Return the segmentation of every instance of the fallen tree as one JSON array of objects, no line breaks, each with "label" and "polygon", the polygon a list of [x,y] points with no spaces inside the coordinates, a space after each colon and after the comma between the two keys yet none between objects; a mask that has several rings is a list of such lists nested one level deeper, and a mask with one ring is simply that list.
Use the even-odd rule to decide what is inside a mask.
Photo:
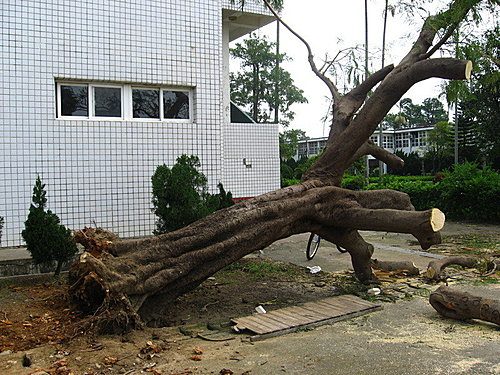
[{"label": "fallen tree", "polygon": [[357,230],[367,230],[410,233],[416,237],[424,250],[440,242],[439,232],[445,221],[444,215],[438,208],[416,213],[407,194],[389,190],[358,192],[339,188],[345,170],[361,156],[371,155],[393,167],[400,167],[404,163],[400,158],[371,142],[369,138],[386,114],[414,84],[432,77],[459,80],[470,78],[472,66],[470,61],[451,58],[430,58],[446,41],[471,8],[480,1],[456,0],[451,2],[449,9],[426,20],[417,39],[408,53],[397,66],[389,65],[376,72],[351,91],[343,95],[326,75],[328,63],[321,69],[317,68],[309,45],[303,40],[309,52],[309,61],[313,71],[328,87],[333,98],[332,123],[325,151],[315,164],[308,170],[300,184],[268,193],[217,212],[180,230],[146,239],[103,243],[103,251],[96,251],[100,244],[92,243],[93,251],[84,253],[72,267],[69,276],[69,293],[84,312],[94,314],[101,327],[108,331],[138,327],[152,310],[158,310],[158,303],[169,303],[178,296],[194,288],[215,272],[256,250],[264,248],[277,240],[298,233],[313,232],[348,250],[355,273],[360,281],[368,283],[375,279],[369,264],[374,247],[363,240]]},{"label": "fallen tree", "polygon": [[442,315],[449,318],[461,320],[478,319],[494,323],[500,326],[500,300],[480,297],[466,292],[458,291],[446,286],[441,286],[429,296],[429,301],[436,311]]}]

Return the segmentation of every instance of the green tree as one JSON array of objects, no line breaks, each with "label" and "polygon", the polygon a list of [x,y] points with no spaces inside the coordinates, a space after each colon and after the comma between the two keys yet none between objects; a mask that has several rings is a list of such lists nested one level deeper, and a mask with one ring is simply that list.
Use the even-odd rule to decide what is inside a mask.
[{"label": "green tree", "polygon": [[413,103],[412,99],[408,98],[403,98],[399,103],[399,107],[400,111],[397,113],[390,113],[386,115],[382,123],[383,128],[391,128],[398,129],[404,127],[409,127],[419,125],[434,125],[440,122],[448,120],[448,116],[441,101],[436,98],[428,98],[424,99],[421,105]]},{"label": "green tree", "polygon": [[432,172],[435,173],[445,167],[444,164],[445,160],[453,155],[453,124],[446,122],[438,122],[435,126],[429,133],[427,140],[426,153],[426,157],[432,161]]},{"label": "green tree", "polygon": [[292,158],[296,155],[298,147],[298,140],[308,139],[304,131],[299,129],[289,129],[291,130],[286,130],[279,135],[279,139],[280,157],[282,161],[284,161]]},{"label": "green tree", "polygon": [[250,116],[257,122],[268,122],[272,119],[273,113],[277,106],[280,113],[280,123],[287,125],[293,120],[295,113],[289,109],[295,103],[304,103],[308,101],[303,95],[303,91],[296,86],[289,72],[275,65],[291,59],[284,54],[276,54],[275,49],[275,43],[269,41],[252,33],[249,38],[236,45],[230,52],[232,57],[239,59],[241,71],[230,74],[231,86],[231,100],[249,110]]},{"label": "green tree", "polygon": [[455,82],[447,84],[445,88],[447,99],[449,103],[459,102],[459,158],[461,162],[465,161],[487,163],[496,169],[500,169],[500,133],[497,128],[500,123],[500,29],[497,25],[493,30],[487,31],[484,35],[466,40],[459,45],[457,53],[459,57],[474,60],[474,68],[470,82]]},{"label": "green tree", "polygon": [[30,205],[28,217],[25,223],[25,228],[22,232],[22,236],[27,245],[27,248],[36,264],[49,264],[56,261],[56,268],[54,274],[56,277],[60,273],[63,263],[69,260],[76,254],[77,250],[76,244],[72,240],[71,232],[64,225],[60,224],[60,218],[50,210],[45,210],[47,202],[45,187],[38,176],[35,182],[32,199],[32,204]]},{"label": "green tree", "polygon": [[164,164],[157,167],[152,177],[152,195],[153,211],[157,217],[155,234],[166,233],[183,227],[219,209],[230,206],[233,202],[231,193],[227,193],[220,182],[218,186],[220,193],[213,195],[208,193],[207,180],[206,176],[197,169],[201,166],[198,156],[181,155],[171,169]]}]

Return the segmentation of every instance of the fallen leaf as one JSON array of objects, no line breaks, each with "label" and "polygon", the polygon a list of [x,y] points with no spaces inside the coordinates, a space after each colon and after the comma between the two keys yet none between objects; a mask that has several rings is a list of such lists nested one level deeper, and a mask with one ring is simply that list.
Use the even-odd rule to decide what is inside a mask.
[{"label": "fallen leaf", "polygon": [[114,357],[106,357],[103,359],[103,363],[107,365],[113,365],[117,363],[118,362],[118,358]]},{"label": "fallen leaf", "polygon": [[196,355],[194,355],[190,357],[191,360],[196,361],[201,361],[202,359],[202,358]]},{"label": "fallen leaf", "polygon": [[203,354],[203,350],[198,346],[195,346],[193,349],[193,353],[198,355]]}]

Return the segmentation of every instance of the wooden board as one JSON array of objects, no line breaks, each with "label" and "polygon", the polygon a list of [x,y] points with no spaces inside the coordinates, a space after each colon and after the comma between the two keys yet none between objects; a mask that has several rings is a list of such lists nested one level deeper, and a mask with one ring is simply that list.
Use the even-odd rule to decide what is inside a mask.
[{"label": "wooden board", "polygon": [[248,330],[258,335],[251,338],[256,340],[280,335],[298,330],[298,329],[323,325],[367,314],[382,309],[382,305],[372,303],[352,295],[344,295],[323,299],[318,301],[306,303],[302,305],[289,307],[265,313],[240,318],[232,319],[237,331],[241,331]]}]

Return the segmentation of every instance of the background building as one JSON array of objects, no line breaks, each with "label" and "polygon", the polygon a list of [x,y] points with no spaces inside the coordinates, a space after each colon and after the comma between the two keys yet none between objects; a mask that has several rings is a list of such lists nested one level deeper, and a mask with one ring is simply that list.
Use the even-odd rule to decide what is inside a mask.
[{"label": "background building", "polygon": [[22,245],[21,234],[27,215],[35,179],[38,174],[47,185],[48,207],[59,215],[63,223],[73,229],[96,224],[126,237],[150,235],[154,227],[154,216],[151,211],[151,176],[159,164],[172,165],[182,153],[198,155],[213,192],[219,180],[236,197],[250,197],[279,188],[279,161],[278,126],[274,124],[231,123],[229,92],[229,42],[274,20],[261,5],[247,1],[244,9],[228,0],[208,1],[160,0],[82,1],[27,0],[23,1],[2,1],[0,12],[2,20],[0,60],[2,70],[0,92],[0,216],[5,218],[2,246]]},{"label": "background building", "polygon": [[[380,142],[380,136],[377,130],[370,138],[374,143],[381,146],[391,152],[401,151],[407,154],[414,152],[423,155],[428,145],[427,139],[429,135],[429,131],[433,129],[433,126],[425,125],[408,128],[402,128],[395,130],[393,129],[383,130],[382,139],[382,145]],[[326,145],[327,137],[299,140],[298,143],[297,153],[294,159],[297,160],[303,157],[311,157],[317,155],[322,152]],[[370,168],[378,168],[378,161],[369,155]]]}]

